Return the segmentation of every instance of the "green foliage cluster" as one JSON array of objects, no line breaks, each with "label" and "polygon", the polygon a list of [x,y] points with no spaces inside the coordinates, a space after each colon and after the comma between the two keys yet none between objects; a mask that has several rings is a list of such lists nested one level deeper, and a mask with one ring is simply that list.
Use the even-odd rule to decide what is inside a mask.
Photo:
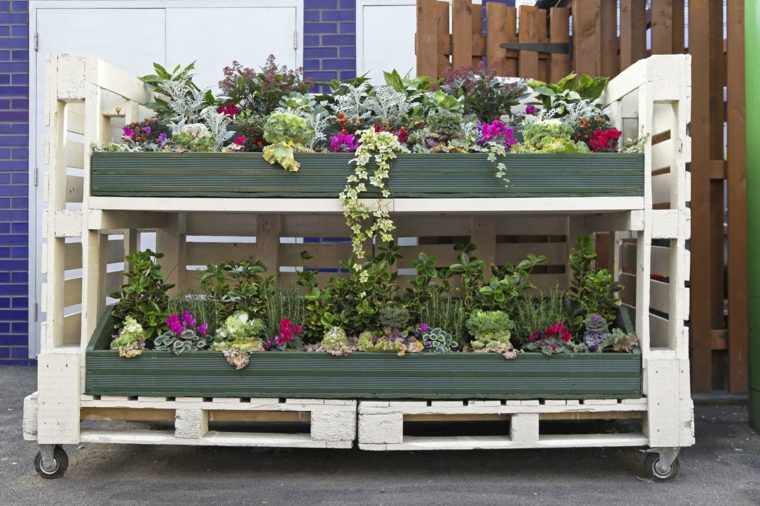
[{"label": "green foliage cluster", "polygon": [[532,88],[538,100],[545,109],[557,111],[557,116],[563,116],[567,113],[566,106],[583,100],[592,101],[598,99],[606,86],[609,79],[605,77],[594,77],[587,74],[570,73],[556,83],[547,83],[535,80],[528,81],[528,85]]},{"label": "green foliage cluster", "polygon": [[116,319],[116,329],[121,328],[127,317],[131,316],[143,327],[148,338],[157,336],[164,324],[167,313],[169,299],[168,292],[174,285],[166,282],[158,261],[164,255],[148,250],[132,253],[126,257],[128,268],[125,274],[127,281],[118,292],[113,293],[108,296],[119,300],[112,310],[112,314]]},{"label": "green foliage cluster", "polygon": [[567,317],[563,291],[556,287],[544,294],[531,298],[519,298],[514,306],[513,318],[514,326],[514,341],[522,345],[528,341],[531,333],[548,327],[554,323],[564,321]]},{"label": "green foliage cluster", "polygon": [[127,316],[123,322],[122,326],[118,334],[111,342],[110,348],[118,351],[120,356],[127,358],[132,358],[141,354],[144,349],[147,336],[141,325],[131,316]]},{"label": "green foliage cluster", "polygon": [[187,328],[180,334],[176,334],[170,331],[165,332],[153,340],[153,349],[160,351],[169,351],[178,355],[186,352],[206,350],[213,339],[207,336],[202,336],[193,328]]},{"label": "green foliage cluster", "polygon": [[583,142],[573,140],[574,131],[572,126],[557,119],[547,119],[527,124],[523,132],[524,141],[512,146],[511,152],[516,153],[589,153],[589,146]]},{"label": "green foliage cluster", "polygon": [[499,350],[504,346],[510,344],[511,330],[514,324],[505,311],[485,311],[477,308],[470,316],[465,324],[472,337],[471,345],[474,350]]},{"label": "green foliage cluster", "polygon": [[459,346],[457,342],[453,337],[451,333],[439,327],[431,328],[422,334],[422,342],[426,351],[438,353],[444,353],[453,351]]},{"label": "green foliage cluster", "polygon": [[261,314],[265,308],[267,295],[272,289],[274,285],[274,275],[266,275],[266,266],[259,260],[246,259],[239,261],[228,261],[218,264],[208,264],[201,277],[201,284],[204,294],[214,303],[216,312],[220,319],[224,319],[234,312],[239,311],[254,314]]}]

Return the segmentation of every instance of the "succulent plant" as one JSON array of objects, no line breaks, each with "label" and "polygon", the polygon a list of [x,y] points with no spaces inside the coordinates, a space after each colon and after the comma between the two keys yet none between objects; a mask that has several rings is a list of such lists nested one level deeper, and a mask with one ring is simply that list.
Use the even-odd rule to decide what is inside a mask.
[{"label": "succulent plant", "polygon": [[428,329],[422,336],[422,340],[424,347],[427,351],[441,353],[450,352],[457,348],[458,344],[449,332],[441,328],[436,328]]},{"label": "succulent plant", "polygon": [[401,329],[407,325],[410,316],[408,310],[400,306],[386,306],[379,310],[379,320],[381,324],[384,327],[391,329]]}]

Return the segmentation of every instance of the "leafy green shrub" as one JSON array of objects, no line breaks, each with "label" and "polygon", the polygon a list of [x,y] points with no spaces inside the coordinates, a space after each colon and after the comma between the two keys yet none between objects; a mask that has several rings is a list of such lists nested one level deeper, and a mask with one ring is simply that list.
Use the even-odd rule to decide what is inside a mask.
[{"label": "leafy green shrub", "polygon": [[265,274],[267,269],[264,263],[259,260],[246,259],[239,261],[228,261],[218,264],[208,264],[201,277],[201,285],[204,292],[217,306],[217,312],[220,318],[225,318],[234,312],[241,311],[253,314],[261,314],[265,308],[265,296],[274,284],[274,276]]},{"label": "leafy green shrub", "polygon": [[384,327],[397,332],[408,324],[409,320],[409,312],[406,308],[398,306],[387,306],[380,309],[378,317],[380,324]]},{"label": "leafy green shrub", "polygon": [[143,327],[148,338],[155,337],[163,326],[167,314],[168,298],[168,292],[174,285],[165,282],[158,260],[164,255],[150,250],[132,253],[126,257],[129,268],[125,274],[128,280],[121,288],[119,292],[109,294],[113,298],[118,299],[118,303],[114,307],[111,314],[116,318],[116,329],[121,328],[127,316],[131,316]]},{"label": "leafy green shrub", "polygon": [[490,122],[505,114],[511,117],[513,108],[525,94],[526,88],[523,83],[507,83],[497,78],[494,70],[484,64],[476,68],[470,66],[457,69],[445,69],[443,81],[440,87],[442,91],[463,101],[465,114],[473,114],[480,122]]}]

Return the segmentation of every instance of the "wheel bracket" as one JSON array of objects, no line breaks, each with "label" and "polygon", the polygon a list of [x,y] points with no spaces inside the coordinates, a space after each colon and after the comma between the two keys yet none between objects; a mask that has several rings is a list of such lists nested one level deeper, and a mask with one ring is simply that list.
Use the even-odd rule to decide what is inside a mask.
[{"label": "wheel bracket", "polygon": [[659,448],[651,448],[646,450],[647,453],[658,453],[659,458],[655,465],[657,472],[666,475],[670,472],[673,464],[679,455],[680,449],[679,447],[663,447]]},{"label": "wheel bracket", "polygon": [[41,464],[44,469],[49,470],[51,469],[54,470],[56,466],[56,461],[54,455],[55,445],[51,444],[40,444],[39,448],[41,456]]}]

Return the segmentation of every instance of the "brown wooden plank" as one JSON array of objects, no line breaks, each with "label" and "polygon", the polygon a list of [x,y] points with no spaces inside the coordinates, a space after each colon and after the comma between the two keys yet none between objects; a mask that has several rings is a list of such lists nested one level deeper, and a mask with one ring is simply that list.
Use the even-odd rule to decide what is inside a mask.
[{"label": "brown wooden plank", "polygon": [[617,1],[602,1],[600,8],[600,20],[599,24],[601,44],[601,76],[614,77],[619,71],[619,41],[617,35],[617,28],[618,24],[617,13]]},{"label": "brown wooden plank", "polygon": [[733,393],[745,393],[748,388],[748,333],[747,240],[746,158],[745,118],[745,85],[744,2],[727,2],[727,30],[728,68],[727,76],[728,165],[727,171],[728,209],[728,260],[727,264],[728,286],[728,338],[729,390]]},{"label": "brown wooden plank", "polygon": [[[507,7],[506,12],[506,24],[507,36],[504,42],[518,42],[517,27],[517,9],[514,7]],[[518,76],[518,71],[519,53],[517,52],[512,53],[508,52],[506,59],[506,65],[505,67],[507,76]]]},{"label": "brown wooden plank", "polygon": [[673,54],[679,54],[684,52],[685,48],[684,32],[685,26],[685,0],[672,0],[672,50]]},{"label": "brown wooden plank", "polygon": [[598,29],[602,0],[573,0],[572,6],[573,26],[573,44],[574,48],[573,59],[573,67],[576,72],[594,75],[599,75],[601,71],[601,54],[604,50],[601,46],[601,35]]},{"label": "brown wooden plank", "polygon": [[640,59],[645,57],[646,49],[646,0],[621,0],[620,15],[620,69],[623,70]]},{"label": "brown wooden plank", "polygon": [[437,66],[438,56],[437,51],[438,47],[437,20],[435,13],[435,9],[437,0],[417,0],[416,7],[416,24],[417,28],[416,39],[416,70],[418,76],[428,76],[432,78],[438,77]]},{"label": "brown wooden plank", "polygon": [[483,58],[485,55],[485,38],[482,32],[483,32],[482,15],[483,17],[482,5],[478,4],[471,4],[471,9],[472,13],[471,20],[471,30],[472,42],[470,50],[471,60],[471,66],[478,68],[483,62]]},{"label": "brown wooden plank", "polygon": [[652,0],[651,13],[651,23],[652,29],[651,42],[652,54],[673,54],[673,0]]},{"label": "brown wooden plank", "polygon": [[[450,32],[449,3],[445,2],[436,1],[434,7],[434,14],[436,26],[437,38],[437,43],[439,48],[443,43],[450,44],[451,39]],[[449,68],[451,65],[449,58],[450,52],[444,53],[438,52],[437,59],[437,77],[442,76],[445,69]]]},{"label": "brown wooden plank", "polygon": [[689,49],[692,56],[692,111],[690,129],[692,140],[692,159],[691,163],[692,185],[691,211],[692,215],[691,256],[691,302],[692,390],[697,393],[709,392],[712,387],[711,311],[711,299],[714,288],[710,271],[712,253],[710,231],[710,133],[710,72],[709,39],[703,35],[709,33],[709,3],[713,0],[691,0],[689,4]]},{"label": "brown wooden plank", "polygon": [[[501,48],[500,44],[507,42],[510,34],[510,28],[508,14],[508,7],[503,4],[493,2],[487,5],[486,18],[486,56],[487,64],[500,76],[505,76],[509,75],[505,49]],[[511,31],[514,32],[514,22],[511,26]]]},{"label": "brown wooden plank", "polygon": [[[566,8],[552,8],[550,11],[550,42],[555,43],[569,43],[569,10]],[[550,56],[550,72],[549,81],[556,82],[570,72],[570,55],[562,53],[552,53]]]},{"label": "brown wooden plank", "polygon": [[471,65],[472,61],[472,5],[471,0],[453,0],[452,7],[452,39],[453,43],[452,62],[454,68],[458,68]]},{"label": "brown wooden plank", "polygon": [[[541,33],[545,33],[545,24],[546,20],[543,10],[530,6],[521,6],[519,9],[519,26],[518,41],[521,43],[536,43],[540,42]],[[539,62],[538,53],[534,51],[526,51],[521,50],[519,56],[518,77],[539,79]]]}]

